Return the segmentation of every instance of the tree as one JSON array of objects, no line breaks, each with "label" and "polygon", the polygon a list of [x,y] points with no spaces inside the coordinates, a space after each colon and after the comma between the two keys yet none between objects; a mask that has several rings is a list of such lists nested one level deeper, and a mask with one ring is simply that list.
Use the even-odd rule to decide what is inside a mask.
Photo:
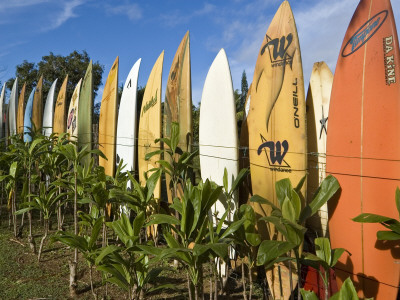
[{"label": "tree", "polygon": [[[60,87],[64,78],[68,73],[69,77],[67,88],[67,107],[72,96],[75,86],[82,77],[83,79],[87,68],[90,61],[90,57],[86,51],[79,52],[75,50],[68,55],[67,56],[55,55],[51,52],[47,55],[43,56],[41,61],[36,64],[25,60],[22,64],[16,66],[16,75],[22,83],[19,88],[22,88],[22,84],[26,82],[28,92],[36,86],[39,76],[43,74],[44,75],[43,88],[44,95],[47,94],[53,81],[57,78],[59,79],[58,83],[57,92]],[[102,74],[104,70],[104,66],[97,62],[93,63],[93,78],[94,96],[96,96],[99,87],[101,83]],[[9,78],[7,84],[7,88],[11,90],[15,78]]]},{"label": "tree", "polygon": [[241,93],[240,106],[243,110],[244,109],[244,105],[247,97],[248,91],[248,85],[247,78],[245,70],[244,70],[242,74],[241,85]]}]

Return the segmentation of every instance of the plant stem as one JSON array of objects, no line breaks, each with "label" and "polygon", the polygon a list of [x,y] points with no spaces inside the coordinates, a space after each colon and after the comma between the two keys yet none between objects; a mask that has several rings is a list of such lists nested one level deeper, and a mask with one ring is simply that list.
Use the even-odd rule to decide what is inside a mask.
[{"label": "plant stem", "polygon": [[41,241],[38,253],[38,262],[40,262],[42,251],[45,239],[47,238],[49,225],[48,224],[48,219],[45,218],[44,221],[44,231],[45,229],[44,235],[41,240]]},{"label": "plant stem", "polygon": [[246,300],[247,300],[246,287],[245,270],[244,261],[242,260],[241,270],[242,272],[242,279],[243,295],[243,299]]}]

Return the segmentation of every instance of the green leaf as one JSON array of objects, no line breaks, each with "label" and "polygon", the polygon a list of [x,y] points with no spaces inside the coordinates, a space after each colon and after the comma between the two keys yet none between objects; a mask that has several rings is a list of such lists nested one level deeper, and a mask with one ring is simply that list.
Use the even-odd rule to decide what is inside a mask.
[{"label": "green leaf", "polygon": [[330,243],[328,238],[316,238],[314,241],[316,248],[316,255],[328,265],[331,265],[331,248]]},{"label": "green leaf", "polygon": [[145,214],[142,210],[136,217],[133,222],[133,236],[139,236],[140,234],[141,228],[142,228],[145,221]]},{"label": "green leaf", "polygon": [[147,189],[148,189],[146,197],[146,203],[148,203],[151,198],[159,180],[161,175],[161,171],[160,169],[157,171],[152,173],[150,177],[147,179],[146,184]]},{"label": "green leaf", "polygon": [[154,156],[162,154],[165,151],[163,150],[158,150],[148,153],[145,155],[145,159],[146,161],[151,159]]},{"label": "green leaf", "polygon": [[301,189],[303,186],[307,176],[306,174],[305,176],[303,176],[297,185],[294,190],[299,194],[301,193]]},{"label": "green leaf", "polygon": [[180,221],[174,217],[169,215],[161,214],[155,214],[150,217],[150,222],[146,224],[148,225],[159,224],[180,225]]},{"label": "green leaf", "polygon": [[400,240],[400,234],[397,233],[392,231],[378,231],[377,234],[377,239],[380,240]]},{"label": "green leaf", "polygon": [[290,200],[291,198],[292,185],[291,184],[290,179],[286,178],[276,182],[275,184],[277,199],[279,203],[282,209],[283,203],[286,197]]},{"label": "green leaf", "polygon": [[228,174],[226,166],[224,169],[223,181],[223,185],[225,190],[225,192],[229,192],[228,185]]},{"label": "green leaf", "polygon": [[319,299],[316,294],[312,291],[310,291],[304,290],[302,287],[301,291],[302,299],[305,300],[319,300]]},{"label": "green leaf", "polygon": [[179,124],[176,122],[172,122],[171,127],[171,149],[173,152],[174,153],[176,152],[176,148],[178,145],[179,141],[180,131]]},{"label": "green leaf", "polygon": [[294,248],[295,245],[289,242],[272,240],[264,240],[261,244],[258,251],[257,256],[257,265],[265,265],[284,255]]},{"label": "green leaf", "polygon": [[363,213],[358,216],[352,219],[353,221],[363,223],[381,223],[393,220],[395,221],[397,221],[391,218],[375,214],[365,213]]},{"label": "green leaf", "polygon": [[395,200],[397,209],[399,214],[399,219],[400,217],[400,190],[398,186],[396,189],[395,196]]},{"label": "green leaf", "polygon": [[236,231],[242,226],[245,221],[246,220],[242,219],[232,223],[223,233],[220,238],[221,239],[225,238],[232,234]]},{"label": "green leaf", "polygon": [[261,243],[261,238],[260,234],[256,233],[245,233],[245,237],[248,242],[251,246],[256,247]]},{"label": "green leaf", "polygon": [[296,214],[295,209],[289,198],[286,195],[285,197],[282,203],[281,202],[282,212],[282,216],[286,219],[291,221],[292,222],[296,222]]},{"label": "green leaf", "polygon": [[249,173],[250,172],[248,168],[243,168],[245,169],[241,169],[239,173],[233,182],[232,185],[230,193],[233,193],[244,180],[245,180]]},{"label": "green leaf", "polygon": [[88,248],[91,249],[92,249],[96,242],[98,238],[100,230],[101,230],[103,223],[103,221],[104,217],[101,217],[96,220],[94,225],[93,226],[91,236],[88,244]]},{"label": "green leaf", "polygon": [[350,278],[350,277],[344,281],[340,290],[340,291],[331,297],[330,300],[357,300],[359,299],[357,293],[353,284]]},{"label": "green leaf", "polygon": [[337,248],[332,250],[332,259],[330,265],[330,267],[334,267],[339,259],[345,251],[349,253],[349,255],[351,255],[348,251],[343,248]]},{"label": "green leaf", "polygon": [[13,177],[15,180],[17,171],[18,166],[18,162],[16,161],[15,161],[11,164],[10,168],[9,173],[9,175]]},{"label": "green leaf", "polygon": [[292,190],[292,195],[291,200],[295,213],[295,217],[296,221],[298,221],[301,213],[302,203],[301,205],[301,200],[299,194],[295,191],[297,190]]},{"label": "green leaf", "polygon": [[250,202],[254,202],[256,203],[269,205],[271,206],[273,210],[277,210],[280,211],[280,208],[279,208],[274,204],[268,200],[258,195],[253,195],[250,200]]},{"label": "green leaf", "polygon": [[322,182],[321,184],[314,195],[313,199],[310,204],[309,202],[309,206],[311,209],[311,216],[315,214],[328,200],[332,198],[334,194],[338,191],[340,187],[339,183],[335,177],[331,175],[328,175]]},{"label": "green leaf", "polygon": [[102,249],[102,250],[97,258],[96,257],[95,264],[98,265],[103,259],[103,258],[112,253],[119,250],[120,248],[114,245],[109,245]]}]

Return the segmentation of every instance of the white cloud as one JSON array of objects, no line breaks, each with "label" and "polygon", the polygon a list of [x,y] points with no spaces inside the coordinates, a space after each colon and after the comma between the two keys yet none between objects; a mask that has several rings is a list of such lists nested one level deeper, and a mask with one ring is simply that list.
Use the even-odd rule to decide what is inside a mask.
[{"label": "white cloud", "polygon": [[54,18],[51,19],[51,21],[50,25],[43,28],[43,31],[46,31],[55,29],[59,27],[67,21],[72,18],[78,17],[74,11],[78,6],[80,6],[86,2],[83,0],[73,0],[71,1],[66,1],[62,3],[62,9],[60,13],[56,14]]},{"label": "white cloud", "polygon": [[179,10],[172,11],[168,11],[166,14],[162,14],[160,17],[164,24],[170,27],[174,27],[181,24],[186,24],[193,20],[193,18],[211,14],[216,11],[216,6],[212,4],[206,3],[205,3],[203,7],[197,10],[193,11],[189,13],[187,12],[183,12]]},{"label": "white cloud", "polygon": [[115,14],[126,15],[129,19],[133,21],[138,20],[142,18],[142,10],[138,4],[136,3],[130,3],[126,4],[114,6],[107,5],[106,7],[107,11],[113,14]]},{"label": "white cloud", "polygon": [[4,12],[7,9],[11,9],[22,8],[39,4],[45,3],[51,1],[49,0],[7,0],[9,1],[2,0],[4,1],[0,1],[0,12]]}]

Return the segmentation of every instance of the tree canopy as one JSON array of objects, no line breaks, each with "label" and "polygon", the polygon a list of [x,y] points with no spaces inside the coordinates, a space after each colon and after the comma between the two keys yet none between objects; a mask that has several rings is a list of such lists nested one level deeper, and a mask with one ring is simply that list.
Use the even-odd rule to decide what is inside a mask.
[{"label": "tree canopy", "polygon": [[[87,68],[90,61],[90,57],[86,51],[79,52],[75,50],[66,56],[56,55],[52,52],[47,55],[43,56],[41,61],[37,63],[29,62],[25,60],[21,64],[16,66],[16,70],[15,74],[19,81],[19,90],[21,89],[23,84],[26,83],[27,92],[25,96],[29,95],[30,91],[35,87],[41,75],[43,74],[43,89],[44,97],[46,97],[51,85],[56,78],[58,78],[56,93],[58,91],[67,73],[69,77],[67,88],[67,106],[71,98],[75,87],[79,80],[84,77]],[[97,91],[101,83],[102,75],[105,67],[98,62],[93,62],[93,78],[94,96],[96,96]],[[15,77],[7,80],[7,88],[11,90]]]}]

